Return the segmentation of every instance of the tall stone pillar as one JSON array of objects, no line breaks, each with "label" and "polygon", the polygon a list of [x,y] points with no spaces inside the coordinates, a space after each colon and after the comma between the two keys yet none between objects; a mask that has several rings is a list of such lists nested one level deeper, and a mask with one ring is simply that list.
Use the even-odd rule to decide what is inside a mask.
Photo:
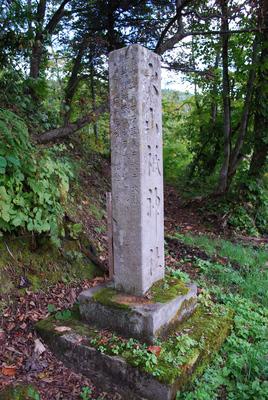
[{"label": "tall stone pillar", "polygon": [[163,172],[162,149],[162,120],[161,97],[161,72],[160,57],[139,45],[133,45],[111,52],[109,58],[110,108],[111,149],[112,159],[112,182],[113,228],[114,272],[115,287],[119,290],[136,295],[143,295],[151,286],[155,282],[164,277],[164,238],[163,215]]}]

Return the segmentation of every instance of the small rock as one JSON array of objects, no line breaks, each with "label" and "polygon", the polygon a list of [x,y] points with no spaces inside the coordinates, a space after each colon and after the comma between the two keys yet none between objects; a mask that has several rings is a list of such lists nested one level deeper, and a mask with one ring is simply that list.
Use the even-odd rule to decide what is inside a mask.
[{"label": "small rock", "polygon": [[34,352],[38,355],[40,355],[45,352],[46,349],[42,342],[38,339],[37,339],[33,342],[35,343]]}]

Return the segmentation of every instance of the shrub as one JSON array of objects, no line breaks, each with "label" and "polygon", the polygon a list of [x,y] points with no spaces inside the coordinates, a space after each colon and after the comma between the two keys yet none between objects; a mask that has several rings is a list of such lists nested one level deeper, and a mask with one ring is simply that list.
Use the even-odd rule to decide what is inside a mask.
[{"label": "shrub", "polygon": [[17,231],[21,229],[41,234],[45,232],[49,234],[54,241],[58,239],[59,226],[64,212],[63,207],[69,188],[69,180],[72,175],[70,164],[53,159],[52,152],[48,150],[39,150],[31,144],[27,128],[21,119],[11,112],[6,110],[0,109],[0,231]]}]

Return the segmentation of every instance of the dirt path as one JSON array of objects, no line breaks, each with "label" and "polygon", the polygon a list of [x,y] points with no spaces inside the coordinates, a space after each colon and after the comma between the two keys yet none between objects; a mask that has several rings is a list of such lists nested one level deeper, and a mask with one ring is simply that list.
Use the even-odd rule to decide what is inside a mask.
[{"label": "dirt path", "polygon": [[220,220],[208,212],[206,212],[205,205],[197,201],[195,203],[187,202],[181,198],[180,194],[176,190],[176,189],[170,186],[165,186],[165,233],[171,234],[175,232],[180,233],[185,233],[190,232],[193,234],[199,234],[201,233],[206,234],[219,235],[223,234],[228,235],[229,233],[222,225]]}]

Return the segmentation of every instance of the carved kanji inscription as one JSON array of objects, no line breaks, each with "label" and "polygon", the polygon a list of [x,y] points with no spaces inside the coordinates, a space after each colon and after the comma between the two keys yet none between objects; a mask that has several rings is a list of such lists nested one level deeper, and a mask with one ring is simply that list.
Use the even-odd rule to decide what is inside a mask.
[{"label": "carved kanji inscription", "polygon": [[142,295],[150,288],[153,283],[164,276],[164,243],[163,220],[163,177],[162,154],[161,86],[161,71],[160,58],[154,53],[138,45],[132,45],[109,54],[110,118],[111,142],[113,221],[114,277],[116,288],[137,295]]}]

